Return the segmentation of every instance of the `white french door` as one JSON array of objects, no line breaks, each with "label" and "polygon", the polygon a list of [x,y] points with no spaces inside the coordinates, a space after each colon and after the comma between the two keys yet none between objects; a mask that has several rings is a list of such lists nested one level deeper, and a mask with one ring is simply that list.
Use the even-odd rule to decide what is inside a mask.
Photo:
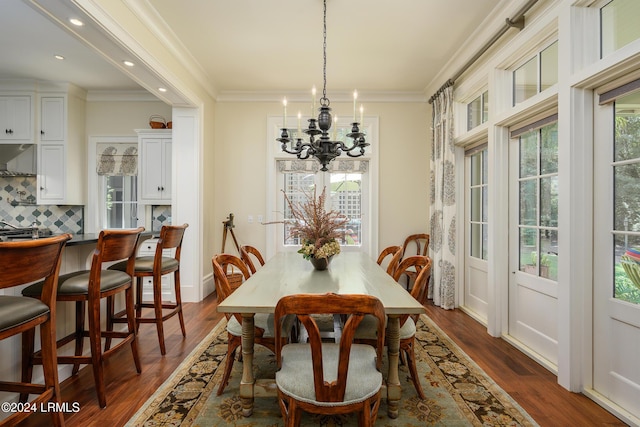
[{"label": "white french door", "polygon": [[482,146],[471,150],[465,154],[465,239],[464,258],[465,262],[464,275],[464,298],[461,302],[462,307],[472,312],[475,316],[486,324],[487,320],[488,300],[488,169],[488,150],[486,144]]},{"label": "white french door", "polygon": [[593,390],[640,420],[640,280],[632,278],[634,270],[640,271],[640,264],[636,265],[633,256],[635,250],[640,250],[640,108],[640,91],[621,96],[609,103],[595,107],[594,181],[594,254],[593,271],[594,283],[593,306]]},{"label": "white french door", "polygon": [[552,371],[557,372],[558,351],[557,306],[558,232],[558,152],[557,123],[554,122],[512,137],[509,149],[510,166],[509,203],[509,264],[510,272],[509,289],[508,334],[522,350]]}]

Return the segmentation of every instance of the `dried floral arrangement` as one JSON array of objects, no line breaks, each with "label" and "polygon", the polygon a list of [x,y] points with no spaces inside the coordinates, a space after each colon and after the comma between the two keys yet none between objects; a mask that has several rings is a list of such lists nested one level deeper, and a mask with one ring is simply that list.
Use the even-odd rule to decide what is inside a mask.
[{"label": "dried floral arrangement", "polygon": [[341,238],[341,231],[349,219],[341,213],[334,210],[326,211],[324,207],[326,199],[326,186],[318,198],[315,187],[313,194],[307,193],[307,200],[303,203],[298,204],[291,201],[284,192],[285,199],[290,209],[293,220],[287,221],[290,225],[289,236],[300,238],[303,247],[298,251],[305,259],[318,258],[327,258],[340,252],[340,245],[336,239]]}]

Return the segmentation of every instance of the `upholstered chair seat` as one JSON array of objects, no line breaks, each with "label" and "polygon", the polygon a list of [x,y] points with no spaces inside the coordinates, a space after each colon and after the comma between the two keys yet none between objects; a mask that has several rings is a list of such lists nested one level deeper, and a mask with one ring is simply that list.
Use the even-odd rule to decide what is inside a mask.
[{"label": "upholstered chair seat", "polygon": [[[273,338],[275,336],[273,314],[256,313],[254,317],[254,323],[255,327],[259,328],[264,331],[262,335],[264,338],[269,337]],[[230,318],[227,324],[227,331],[231,334],[238,337],[242,337],[242,327],[240,322],[234,317],[230,317]]]},{"label": "upholstered chair seat", "polygon": [[[362,402],[376,395],[379,391],[382,384],[382,374],[376,369],[376,352],[372,346],[361,344],[352,345],[351,349],[349,366],[347,374],[344,400],[340,402],[324,402],[316,399],[314,376],[309,374],[313,372],[311,344],[293,344],[284,346],[282,350],[282,368],[276,374],[276,384],[281,392],[296,400],[327,407],[348,405]],[[323,345],[323,362],[324,380],[329,383],[336,381],[339,362],[339,344],[327,343]]]}]

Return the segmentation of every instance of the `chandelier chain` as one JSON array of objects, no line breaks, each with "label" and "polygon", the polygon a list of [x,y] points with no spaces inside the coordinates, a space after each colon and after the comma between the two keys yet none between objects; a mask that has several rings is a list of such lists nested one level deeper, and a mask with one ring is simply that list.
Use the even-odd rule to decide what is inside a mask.
[{"label": "chandelier chain", "polygon": [[328,105],[328,99],[326,95],[326,85],[327,79],[326,75],[327,61],[327,56],[326,52],[327,46],[327,13],[326,0],[324,0],[323,25],[323,95],[322,97],[323,105]]},{"label": "chandelier chain", "polygon": [[[287,112],[286,108],[287,104],[286,97],[283,101],[284,108],[282,130],[280,137],[276,140],[281,143],[282,152],[295,155],[299,159],[304,160],[314,156],[322,166],[320,171],[328,171],[328,164],[337,157],[344,154],[350,157],[359,157],[365,155],[365,148],[370,145],[365,139],[365,135],[359,128],[360,123],[356,119],[356,104],[357,92],[354,92],[353,115],[353,121],[350,132],[345,135],[353,141],[347,145],[337,134],[337,125],[333,128],[333,141],[330,132],[332,121],[330,102],[327,96],[327,0],[323,0],[323,82],[322,95],[320,102],[319,114],[315,117],[316,89],[313,89],[312,117],[308,120],[309,124],[307,129],[301,130],[300,116],[298,112],[298,130],[295,136],[290,136],[286,123]],[[309,136],[306,142],[302,134]],[[362,105],[361,107],[361,123],[362,121]]]}]

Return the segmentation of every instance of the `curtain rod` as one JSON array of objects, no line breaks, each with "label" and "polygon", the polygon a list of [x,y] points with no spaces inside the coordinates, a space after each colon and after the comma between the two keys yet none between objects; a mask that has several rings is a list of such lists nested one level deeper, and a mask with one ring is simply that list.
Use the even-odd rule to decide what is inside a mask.
[{"label": "curtain rod", "polygon": [[525,20],[524,16],[538,0],[529,0],[515,15],[512,19],[506,18],[504,26],[467,62],[464,65],[454,76],[446,81],[431,97],[428,102],[431,104],[442,91],[448,87],[453,85],[456,80],[469,68],[496,42],[511,28],[515,27],[522,31],[525,25]]}]

